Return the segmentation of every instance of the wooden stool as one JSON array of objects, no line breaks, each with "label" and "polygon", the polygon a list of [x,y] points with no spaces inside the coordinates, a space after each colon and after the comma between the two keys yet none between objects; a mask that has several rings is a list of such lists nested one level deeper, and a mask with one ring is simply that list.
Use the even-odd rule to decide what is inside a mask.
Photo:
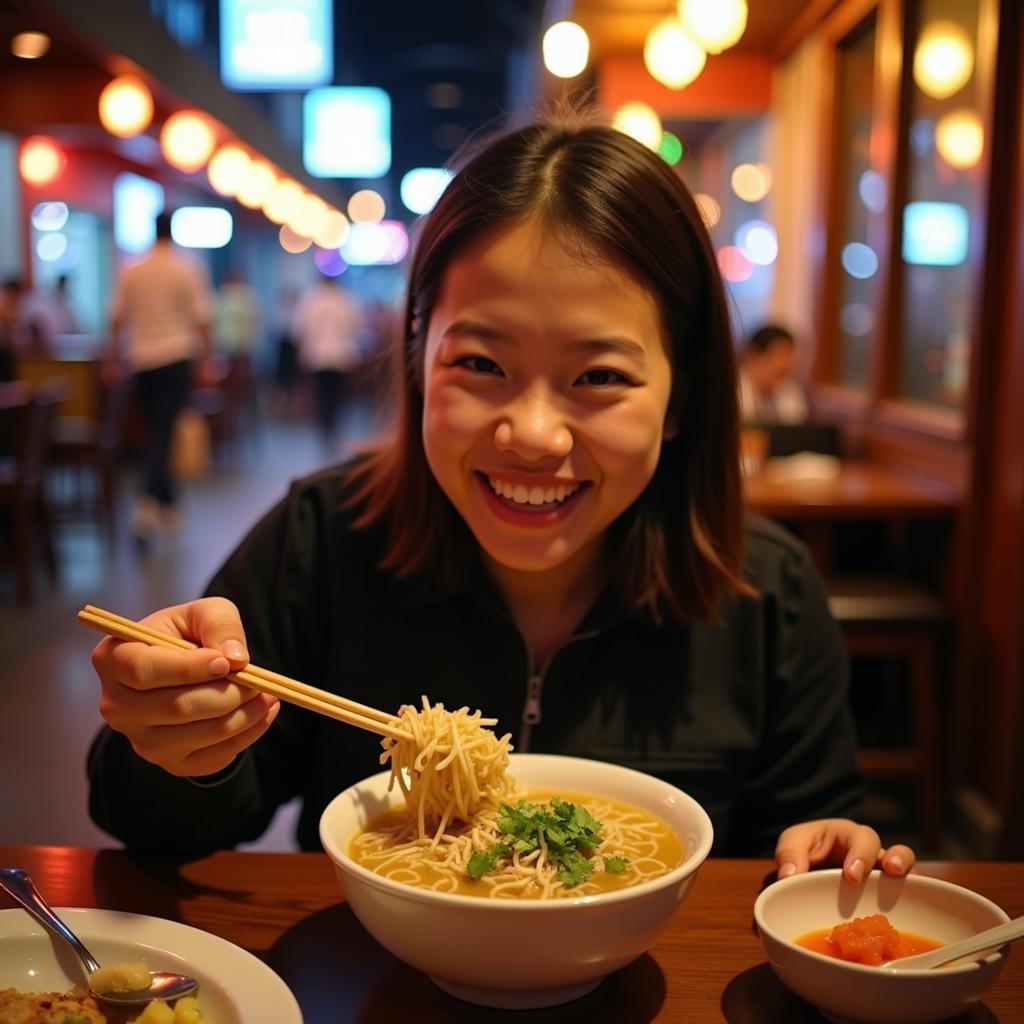
[{"label": "wooden stool", "polygon": [[939,698],[937,682],[938,650],[942,635],[950,620],[948,609],[935,594],[908,582],[881,578],[833,580],[826,583],[830,608],[843,632],[851,660],[868,657],[904,663],[908,669],[910,724],[909,742],[903,747],[861,747],[860,762],[868,779],[910,778],[916,782],[919,801],[918,818],[923,837],[931,850],[939,843],[940,777],[937,706]]}]

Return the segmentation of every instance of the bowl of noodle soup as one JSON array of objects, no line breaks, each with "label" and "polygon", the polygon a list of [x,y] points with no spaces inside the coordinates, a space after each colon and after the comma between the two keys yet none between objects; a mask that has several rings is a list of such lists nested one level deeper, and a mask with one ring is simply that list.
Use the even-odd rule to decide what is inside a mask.
[{"label": "bowl of noodle soup", "polygon": [[[500,798],[459,822],[457,814],[439,822],[474,782],[465,778],[443,795],[432,816],[401,779],[409,780],[411,764],[397,765],[344,790],[326,807],[320,822],[321,841],[335,868],[352,910],[367,930],[396,957],[428,975],[442,990],[466,1001],[501,1008],[533,1008],[560,1004],[587,994],[607,975],[647,952],[683,902],[712,846],[712,825],[704,809],[684,792],[649,775],[613,764],[565,756],[505,753]],[[570,829],[580,820],[598,825],[584,878],[567,878],[546,847],[522,855],[500,828],[522,801],[561,816]],[[508,844],[490,871],[470,878],[466,869],[472,854],[495,853],[495,842]]]}]

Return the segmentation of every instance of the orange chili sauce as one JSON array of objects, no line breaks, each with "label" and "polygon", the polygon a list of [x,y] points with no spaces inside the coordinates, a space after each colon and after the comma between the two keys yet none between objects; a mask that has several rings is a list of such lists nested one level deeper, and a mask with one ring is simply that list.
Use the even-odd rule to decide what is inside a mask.
[{"label": "orange chili sauce", "polygon": [[918,954],[938,948],[943,944],[917,934],[896,930],[885,915],[877,914],[852,920],[830,928],[826,928],[806,933],[795,940],[797,944],[812,951],[851,962],[875,966],[887,961]]}]

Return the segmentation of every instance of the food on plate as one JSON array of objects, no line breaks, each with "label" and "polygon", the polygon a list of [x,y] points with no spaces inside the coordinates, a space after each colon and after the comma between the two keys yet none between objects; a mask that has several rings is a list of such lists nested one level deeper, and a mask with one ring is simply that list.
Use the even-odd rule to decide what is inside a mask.
[{"label": "food on plate", "polygon": [[482,897],[554,898],[587,895],[625,889],[664,874],[681,864],[685,856],[682,841],[666,823],[649,813],[603,797],[532,792],[530,798],[483,807],[468,822],[449,825],[446,831],[434,833],[420,831],[415,813],[409,808],[392,809],[370,823],[367,829],[353,836],[349,853],[358,864],[385,877],[421,888]]},{"label": "food on plate", "polygon": [[152,982],[151,974],[145,963],[140,961],[133,963],[122,963],[101,967],[89,975],[89,984],[92,990],[99,993],[110,993],[139,992],[149,988]]},{"label": "food on plate", "polygon": [[813,951],[850,962],[876,966],[888,961],[914,955],[938,948],[942,943],[916,934],[896,929],[883,913],[853,919],[835,926],[810,932],[796,939],[797,944]]},{"label": "food on plate", "polygon": [[179,998],[172,1006],[159,998],[149,1003],[140,1014],[136,1011],[101,1009],[95,998],[77,988],[67,992],[22,993],[12,988],[0,989],[0,1024],[209,1024],[208,1018],[203,1017],[196,999],[190,996]]}]

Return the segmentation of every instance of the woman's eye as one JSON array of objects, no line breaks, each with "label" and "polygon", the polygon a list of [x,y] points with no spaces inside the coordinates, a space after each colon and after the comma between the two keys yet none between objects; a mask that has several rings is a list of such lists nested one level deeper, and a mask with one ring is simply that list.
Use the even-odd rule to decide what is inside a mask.
[{"label": "woman's eye", "polygon": [[461,358],[456,361],[456,365],[462,366],[475,373],[489,375],[501,375],[502,371],[496,362],[486,357],[473,355]]},{"label": "woman's eye", "polygon": [[578,378],[579,382],[590,386],[601,387],[606,387],[610,385],[623,384],[629,384],[630,382],[624,375],[615,371],[608,369],[593,369],[585,372]]}]

